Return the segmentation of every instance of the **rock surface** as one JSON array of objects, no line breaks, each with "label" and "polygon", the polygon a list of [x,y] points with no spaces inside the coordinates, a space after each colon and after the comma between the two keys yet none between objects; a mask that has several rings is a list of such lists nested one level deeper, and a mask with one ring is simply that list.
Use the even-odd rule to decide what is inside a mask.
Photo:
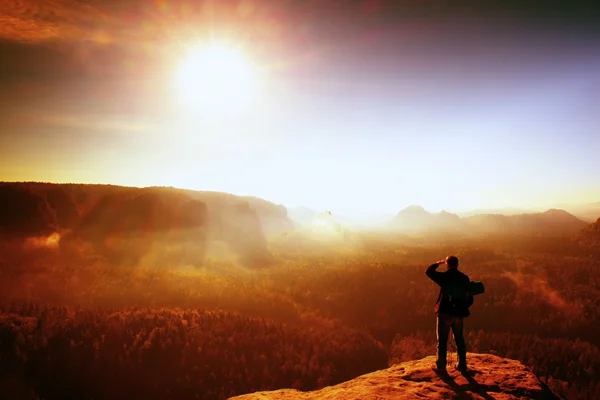
[{"label": "rock surface", "polygon": [[463,375],[453,367],[449,367],[447,376],[436,372],[432,368],[436,358],[431,356],[418,360],[400,363],[384,370],[376,371],[337,385],[310,392],[302,392],[290,389],[253,393],[231,398],[238,400],[293,400],[320,399],[324,400],[341,399],[349,400],[388,399],[514,399],[558,399],[530,370],[518,361],[503,358],[488,354],[468,353],[469,371]]}]

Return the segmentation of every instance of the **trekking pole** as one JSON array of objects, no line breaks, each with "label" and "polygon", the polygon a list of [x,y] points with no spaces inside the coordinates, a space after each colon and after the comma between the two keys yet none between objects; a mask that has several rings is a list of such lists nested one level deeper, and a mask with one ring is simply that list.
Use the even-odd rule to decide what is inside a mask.
[{"label": "trekking pole", "polygon": [[446,368],[449,364],[450,351],[449,346],[449,335],[448,337],[448,341],[446,345]]},{"label": "trekking pole", "polygon": [[446,347],[447,351],[446,358],[446,366],[447,368],[449,364],[450,366],[450,358],[451,354],[450,347],[450,336],[448,336],[448,341]]},{"label": "trekking pole", "polygon": [[449,358],[450,366],[452,366],[452,346],[454,342],[454,336],[452,330],[450,333],[449,340],[450,344],[449,342],[448,348],[450,351],[450,356]]}]

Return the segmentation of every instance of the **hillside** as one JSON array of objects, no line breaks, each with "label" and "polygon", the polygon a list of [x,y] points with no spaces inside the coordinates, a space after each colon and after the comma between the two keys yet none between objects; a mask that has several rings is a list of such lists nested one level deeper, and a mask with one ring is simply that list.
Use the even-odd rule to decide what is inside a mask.
[{"label": "hillside", "polygon": [[74,224],[70,226],[77,234],[83,237],[97,237],[101,239],[117,233],[124,234],[137,234],[167,232],[183,229],[191,229],[201,227],[208,222],[208,215],[205,204],[182,193],[173,193],[157,190],[140,189],[127,194],[117,193],[103,196],[95,205]]},{"label": "hillside", "polygon": [[600,250],[600,218],[595,222],[588,225],[575,235],[574,240],[583,246],[591,248]]},{"label": "hillside", "polygon": [[400,363],[386,369],[363,375],[346,382],[311,392],[302,392],[290,389],[254,393],[230,398],[238,400],[298,400],[319,399],[324,400],[343,399],[347,400],[390,399],[413,399],[418,398],[441,399],[457,398],[510,399],[558,399],[531,371],[518,361],[502,358],[494,355],[469,353],[468,358],[472,370],[464,375],[450,367],[447,376],[438,374],[431,369],[436,357],[430,356],[419,360]]},{"label": "hillside", "polygon": [[57,229],[57,214],[43,197],[38,194],[32,193],[25,188],[20,186],[12,186],[0,184],[0,235],[7,235],[15,236],[46,235],[50,234]]}]

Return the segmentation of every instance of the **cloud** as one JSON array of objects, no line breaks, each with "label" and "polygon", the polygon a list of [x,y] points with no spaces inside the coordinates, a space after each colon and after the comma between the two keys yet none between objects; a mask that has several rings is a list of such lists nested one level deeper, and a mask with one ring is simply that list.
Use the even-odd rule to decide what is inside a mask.
[{"label": "cloud", "polygon": [[[490,15],[500,18],[498,11],[509,11],[508,15],[522,13],[522,9],[511,2],[501,5],[481,5],[472,9],[459,6],[450,7],[441,2],[434,6],[418,0],[397,1],[391,0],[336,0],[330,1],[298,0],[290,3],[279,0],[238,0],[234,1],[216,0],[1,0],[0,5],[0,38],[11,40],[36,43],[61,40],[94,42],[100,44],[127,43],[138,40],[160,41],[163,34],[177,36],[193,30],[215,27],[248,31],[253,35],[275,36],[285,30],[286,35],[311,36],[310,32],[318,24],[317,30],[321,33],[348,35],[362,26],[379,27],[387,22],[393,25],[410,20],[423,22],[424,18],[447,17],[451,19],[462,16],[471,21],[475,20],[475,15]],[[590,14],[589,7],[564,7],[563,13],[567,11],[579,17]],[[545,16],[546,9],[544,1],[533,7]]]},{"label": "cloud", "polygon": [[[15,76],[27,76],[27,71],[35,69],[35,74],[46,75],[59,72],[65,75],[90,74],[96,76],[119,75],[138,76],[140,72],[170,70],[177,57],[198,39],[214,36],[222,36],[250,49],[253,58],[261,60],[268,69],[284,76],[288,73],[296,78],[336,77],[341,69],[355,81],[361,81],[366,74],[394,74],[399,65],[420,70],[431,65],[442,65],[453,56],[460,62],[459,70],[470,55],[494,51],[495,46],[505,48],[520,47],[496,42],[501,38],[511,41],[514,35],[507,32],[505,24],[495,28],[494,18],[474,18],[477,13],[486,14],[485,8],[467,13],[461,7],[431,6],[419,0],[396,1],[392,0],[299,0],[295,1],[265,0],[0,0],[0,47],[5,41],[30,44],[41,45],[61,56],[58,66],[50,68],[38,60],[9,60],[9,64],[16,65],[7,75],[0,61],[0,71],[12,81]],[[368,73],[363,71],[368,61],[371,65]],[[534,53],[539,53],[539,42]],[[427,54],[435,54],[432,60]]]},{"label": "cloud", "polygon": [[[89,73],[99,75],[131,73],[138,74],[140,70],[170,68],[173,59],[196,40],[211,35],[230,37],[242,46],[250,45],[257,55],[278,53],[284,55],[298,47],[293,45],[307,35],[313,43],[312,49],[317,45],[315,32],[302,30],[309,23],[310,15],[299,14],[277,0],[265,3],[256,0],[223,1],[211,0],[3,0],[0,4],[0,45],[6,48],[6,42],[18,44],[22,48],[34,48],[39,54],[42,46],[61,56],[59,65],[55,68],[47,68],[37,60],[27,60],[20,58],[8,61],[12,68],[10,76],[26,75],[23,69],[29,71],[35,69],[38,74],[51,74],[59,70],[69,74]],[[0,68],[7,68],[0,63]]]},{"label": "cloud", "polygon": [[134,121],[130,118],[120,118],[89,114],[87,115],[78,114],[74,115],[46,115],[41,120],[42,126],[75,129],[88,129],[91,127],[98,130],[127,132],[133,133],[150,131],[156,127],[153,124]]},{"label": "cloud", "polygon": [[36,129],[41,130],[47,129],[70,130],[79,130],[83,132],[91,129],[104,132],[116,132],[132,134],[153,132],[160,124],[156,119],[148,118],[147,116],[134,113],[123,115],[116,114],[109,109],[102,112],[91,112],[80,109],[60,110],[53,108],[25,108],[8,114],[8,118],[0,119],[0,128],[8,131]]},{"label": "cloud", "polygon": [[[249,49],[252,58],[259,60],[268,68],[279,73],[318,69],[327,59],[332,49],[340,49],[345,46],[348,52],[365,41],[365,36],[356,33],[367,26],[358,26],[350,21],[358,16],[369,15],[376,19],[383,1],[366,2],[368,10],[348,6],[348,0],[325,2],[310,0],[294,2],[276,0],[82,0],[1,0],[0,6],[0,52],[8,45],[18,44],[15,56],[0,65],[0,71],[10,83],[17,77],[46,79],[50,76],[72,80],[80,76],[118,76],[139,77],[144,74],[158,76],[165,71],[170,71],[180,55],[197,40],[210,36],[223,37]],[[54,64],[50,66],[40,60],[41,55],[51,52]],[[349,34],[361,39],[351,39]],[[35,57],[25,56],[35,53]]]},{"label": "cloud", "polygon": [[147,132],[156,128],[156,124],[148,122],[143,122],[142,118],[133,118],[130,114],[126,117],[121,117],[109,114],[73,112],[72,114],[56,113],[49,110],[33,113],[29,112],[18,115],[12,120],[12,125],[21,128],[34,127],[74,129],[88,129],[92,128],[97,130],[126,132],[130,133]]},{"label": "cloud", "polygon": [[[290,41],[328,41],[331,37],[346,38],[355,31],[384,24],[389,10],[396,16],[394,1],[386,0],[339,0],[329,1],[299,0],[295,2],[284,2],[280,0],[239,0],[235,1],[211,0],[4,0],[0,8],[0,38],[21,42],[40,43],[56,41],[85,42],[126,45],[147,42],[158,44],[165,38],[186,38],[191,34],[199,34],[216,29],[245,37],[252,42],[254,38],[279,39],[285,37],[288,46]],[[405,6],[401,11],[403,15],[409,14]],[[420,2],[409,2],[409,9]],[[281,41],[277,40],[269,44],[276,46]]]},{"label": "cloud", "polygon": [[92,4],[65,0],[8,0],[3,2],[0,18],[0,37],[4,39],[22,42],[37,43],[55,40],[87,40],[99,42],[106,40],[102,33],[102,26],[110,27],[111,17]]},{"label": "cloud", "polygon": [[0,7],[0,38],[19,42],[40,43],[56,41],[79,42],[90,42],[102,45],[110,44],[127,45],[149,42],[158,43],[165,37],[186,37],[190,30],[197,31],[205,29],[210,25],[237,25],[245,19],[253,18],[264,11],[267,7],[258,7],[259,2],[247,0],[236,2],[177,0],[80,0],[5,0]]}]

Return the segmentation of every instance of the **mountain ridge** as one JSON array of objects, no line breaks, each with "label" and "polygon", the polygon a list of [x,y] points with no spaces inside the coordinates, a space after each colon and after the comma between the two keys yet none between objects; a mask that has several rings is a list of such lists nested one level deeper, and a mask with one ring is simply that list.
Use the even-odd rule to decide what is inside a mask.
[{"label": "mountain ridge", "polygon": [[[138,208],[133,204],[140,204],[149,210],[154,204],[166,213],[170,212],[169,200],[162,201],[159,197],[172,197],[177,204],[181,193],[206,206],[207,220],[216,231],[239,224],[242,220],[255,225],[255,216],[265,237],[295,230],[302,226],[314,224],[323,213],[304,207],[289,208],[255,196],[239,196],[224,192],[204,191],[157,186],[143,188],[112,185],[82,184],[59,184],[39,182],[0,182],[0,201],[8,201],[6,221],[13,220],[13,228],[0,226],[0,232],[9,232],[19,226],[26,229],[26,234],[47,234],[55,229],[71,229],[107,196],[115,198],[133,196],[140,193],[163,193],[143,202],[130,202],[129,207],[133,210]],[[571,236],[586,227],[587,223],[566,210],[553,208],[540,212],[524,213],[508,215],[500,214],[480,214],[468,216],[443,210],[438,213],[430,213],[423,206],[413,204],[399,211],[396,215],[371,221],[359,221],[332,212],[332,220],[341,226],[353,229],[381,229],[395,231],[399,233],[455,233],[467,235],[504,234]],[[19,204],[27,205],[27,212],[18,212]],[[172,215],[180,215],[182,210],[178,210]],[[17,219],[17,213],[22,214],[22,220]],[[51,207],[48,211],[45,202]]]},{"label": "mountain ridge", "polygon": [[585,227],[587,223],[564,210],[551,208],[542,212],[527,213],[511,215],[495,214],[480,214],[464,217],[443,210],[439,213],[430,213],[420,206],[411,205],[403,209],[389,222],[388,227],[393,230],[404,232],[440,232],[447,231],[462,232],[466,234],[540,234],[562,236],[571,235]]}]

